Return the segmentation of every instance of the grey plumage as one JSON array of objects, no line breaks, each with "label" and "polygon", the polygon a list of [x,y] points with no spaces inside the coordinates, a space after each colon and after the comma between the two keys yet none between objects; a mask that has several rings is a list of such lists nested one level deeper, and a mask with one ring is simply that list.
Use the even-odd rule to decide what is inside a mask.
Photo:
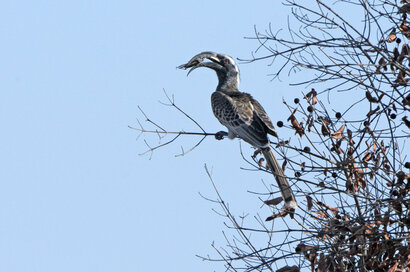
[{"label": "grey plumage", "polygon": [[[195,56],[186,64],[180,66],[177,68],[186,69],[191,68],[188,74],[195,69],[201,67],[206,67],[212,69],[217,73],[218,79],[218,85],[211,97],[211,103],[213,112],[216,117],[228,130],[228,137],[232,139],[236,137],[240,138],[257,148],[261,149],[264,156],[277,182],[283,198],[285,202],[285,208],[297,209],[297,203],[287,180],[282,170],[271,149],[268,134],[277,137],[273,124],[260,103],[249,94],[238,91],[238,88],[240,80],[238,67],[234,60],[229,56],[212,52],[204,52]],[[204,62],[204,58],[209,60],[212,62]]]}]

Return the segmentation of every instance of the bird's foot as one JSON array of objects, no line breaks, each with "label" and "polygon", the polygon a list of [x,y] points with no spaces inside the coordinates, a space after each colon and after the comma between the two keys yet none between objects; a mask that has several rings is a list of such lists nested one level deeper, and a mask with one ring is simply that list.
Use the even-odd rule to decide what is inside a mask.
[{"label": "bird's foot", "polygon": [[215,134],[215,139],[220,140],[221,140],[225,137],[228,136],[228,133],[224,131],[220,131]]}]

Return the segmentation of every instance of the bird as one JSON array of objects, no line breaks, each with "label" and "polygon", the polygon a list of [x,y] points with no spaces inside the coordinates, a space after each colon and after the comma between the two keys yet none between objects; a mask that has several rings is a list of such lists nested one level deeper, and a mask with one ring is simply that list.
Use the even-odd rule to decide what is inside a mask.
[{"label": "bird", "polygon": [[211,104],[214,115],[219,121],[223,125],[228,129],[228,132],[222,131],[215,134],[215,138],[220,140],[227,136],[229,139],[240,138],[262,152],[273,175],[277,183],[284,201],[283,209],[293,211],[297,208],[296,199],[285,175],[271,148],[268,134],[278,138],[278,136],[270,118],[260,103],[249,94],[244,92],[239,91],[240,78],[240,74],[238,66],[232,57],[225,54],[221,54],[209,51],[198,54],[191,58],[188,62],[177,67],[184,70],[189,69],[187,76],[194,70],[201,67],[209,68],[215,71],[218,78],[218,84],[215,91],[211,94]]}]

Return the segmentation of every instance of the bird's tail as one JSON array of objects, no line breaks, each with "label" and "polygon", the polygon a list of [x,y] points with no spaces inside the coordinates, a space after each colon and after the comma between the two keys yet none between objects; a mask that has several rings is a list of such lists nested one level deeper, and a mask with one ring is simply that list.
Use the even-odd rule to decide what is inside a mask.
[{"label": "bird's tail", "polygon": [[270,147],[261,150],[278,184],[283,199],[285,203],[285,208],[287,208],[296,209],[298,205],[297,204],[295,197],[292,190],[289,185],[287,178],[284,175],[284,173],[282,169],[274,155]]}]

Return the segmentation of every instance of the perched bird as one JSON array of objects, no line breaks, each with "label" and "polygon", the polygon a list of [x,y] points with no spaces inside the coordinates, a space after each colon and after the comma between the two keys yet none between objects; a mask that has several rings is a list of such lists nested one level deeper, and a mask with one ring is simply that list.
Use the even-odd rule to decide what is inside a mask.
[{"label": "perched bird", "polygon": [[178,67],[180,69],[186,69],[190,68],[188,75],[194,70],[200,67],[210,68],[216,72],[219,81],[215,91],[211,97],[211,103],[213,112],[219,122],[227,128],[228,132],[221,131],[217,133],[215,137],[219,140],[226,136],[231,139],[237,137],[252,145],[252,146],[261,150],[277,182],[283,198],[286,209],[297,209],[297,204],[294,195],[284,174],[280,166],[271,149],[268,134],[278,137],[268,115],[258,101],[253,98],[250,94],[242,92],[238,89],[240,81],[239,69],[233,58],[227,55],[210,52],[202,52],[192,58],[189,62]]}]

